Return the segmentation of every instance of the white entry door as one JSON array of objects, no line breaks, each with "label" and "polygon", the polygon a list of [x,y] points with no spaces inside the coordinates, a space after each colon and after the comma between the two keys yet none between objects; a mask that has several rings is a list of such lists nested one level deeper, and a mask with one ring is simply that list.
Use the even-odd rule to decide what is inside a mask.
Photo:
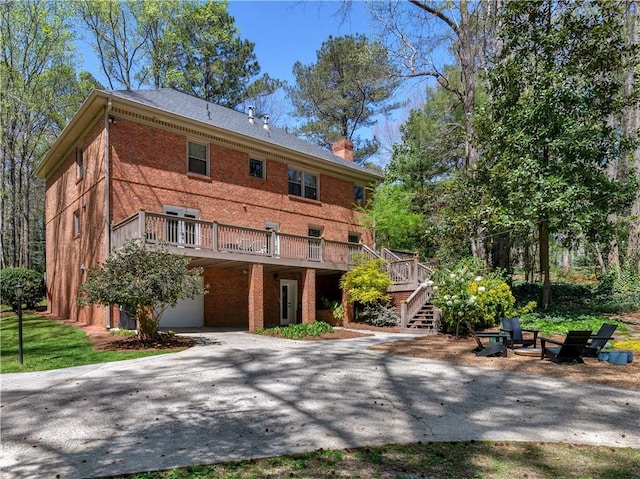
[{"label": "white entry door", "polygon": [[297,313],[297,280],[280,280],[280,313],[281,311],[280,325],[286,325],[296,323]]}]

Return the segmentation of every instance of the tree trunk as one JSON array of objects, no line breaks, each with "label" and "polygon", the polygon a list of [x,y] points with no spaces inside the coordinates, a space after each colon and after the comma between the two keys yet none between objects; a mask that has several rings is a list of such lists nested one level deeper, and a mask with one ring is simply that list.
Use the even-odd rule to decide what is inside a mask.
[{"label": "tree trunk", "polygon": [[[625,257],[625,270],[634,271],[640,278],[640,188],[635,194],[631,209],[631,218]],[[640,5],[637,0],[629,1],[626,13],[626,22],[627,40],[629,45],[637,47],[638,43],[638,18]],[[640,106],[635,104],[626,109],[623,115],[623,129],[626,135],[637,141],[638,137],[638,127],[640,123]],[[637,146],[629,159],[629,175],[635,176],[636,180],[640,181],[640,146]],[[626,95],[633,95],[635,91],[635,69],[636,63],[632,62],[625,74],[624,86]]]},{"label": "tree trunk", "polygon": [[548,219],[546,218],[539,222],[539,244],[540,266],[540,271],[542,282],[542,292],[541,301],[543,309],[547,309],[550,303],[551,295],[550,270],[549,251],[549,226]]}]

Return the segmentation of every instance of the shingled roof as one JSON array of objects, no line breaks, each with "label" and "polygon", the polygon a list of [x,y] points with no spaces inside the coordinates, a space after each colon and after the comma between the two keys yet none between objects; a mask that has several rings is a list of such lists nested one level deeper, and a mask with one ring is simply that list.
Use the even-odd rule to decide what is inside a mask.
[{"label": "shingled roof", "polygon": [[261,118],[255,118],[253,124],[249,120],[248,114],[239,112],[168,88],[152,90],[127,90],[105,91],[104,93],[121,98],[179,116],[243,135],[270,144],[314,156],[323,160],[375,176],[380,174],[348,161],[343,158],[272,125],[265,129]]}]

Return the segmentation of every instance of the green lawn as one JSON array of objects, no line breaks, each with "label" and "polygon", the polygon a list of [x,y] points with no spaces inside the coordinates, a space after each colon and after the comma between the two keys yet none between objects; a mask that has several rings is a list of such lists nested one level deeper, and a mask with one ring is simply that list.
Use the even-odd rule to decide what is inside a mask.
[{"label": "green lawn", "polygon": [[56,369],[89,364],[108,362],[142,357],[166,353],[162,351],[100,352],[93,350],[91,343],[84,332],[78,329],[30,312],[24,312],[23,317],[23,351],[24,365],[20,366],[18,359],[18,315],[3,313],[0,319],[0,373],[38,371]]},{"label": "green lawn", "polygon": [[194,466],[166,471],[148,472],[111,477],[114,479],[206,479],[295,478],[358,478],[363,479],[386,478],[394,479],[433,478],[469,479],[473,478],[496,479],[526,478],[531,479],[637,479],[640,475],[640,450],[628,448],[595,447],[548,443],[472,442],[445,443],[423,443],[340,450],[322,450],[303,454],[210,465]]}]

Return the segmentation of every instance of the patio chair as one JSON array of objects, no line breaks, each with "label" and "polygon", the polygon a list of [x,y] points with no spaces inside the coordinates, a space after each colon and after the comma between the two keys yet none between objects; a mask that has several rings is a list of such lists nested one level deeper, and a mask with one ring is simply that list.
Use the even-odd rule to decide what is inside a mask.
[{"label": "patio chair", "polygon": [[[465,321],[465,325],[476,341],[477,347],[473,350],[477,356],[485,357],[492,356],[507,356],[507,346],[502,340],[499,333],[476,333],[471,325],[468,321]],[[496,343],[483,343],[481,338],[500,338],[502,342]]]},{"label": "patio chair", "polygon": [[[572,364],[584,362],[581,357],[591,336],[591,331],[569,331],[563,342],[543,337],[540,338],[541,348],[541,359],[548,358],[557,363],[570,363]],[[546,343],[552,343],[558,345],[557,347],[548,347]]]},{"label": "patio chair", "polygon": [[[536,347],[539,330],[525,329],[521,328],[519,317],[514,317],[512,318],[503,318],[501,331],[509,333],[508,347],[514,348],[514,345],[519,345],[523,347],[527,347],[531,346]],[[523,332],[531,333],[526,338],[523,336]]]},{"label": "patio chair", "polygon": [[613,334],[617,328],[617,325],[615,324],[604,323],[596,334],[591,336],[591,340],[587,345],[582,356],[587,357],[597,357],[601,349],[606,345],[609,340],[613,339]]}]

